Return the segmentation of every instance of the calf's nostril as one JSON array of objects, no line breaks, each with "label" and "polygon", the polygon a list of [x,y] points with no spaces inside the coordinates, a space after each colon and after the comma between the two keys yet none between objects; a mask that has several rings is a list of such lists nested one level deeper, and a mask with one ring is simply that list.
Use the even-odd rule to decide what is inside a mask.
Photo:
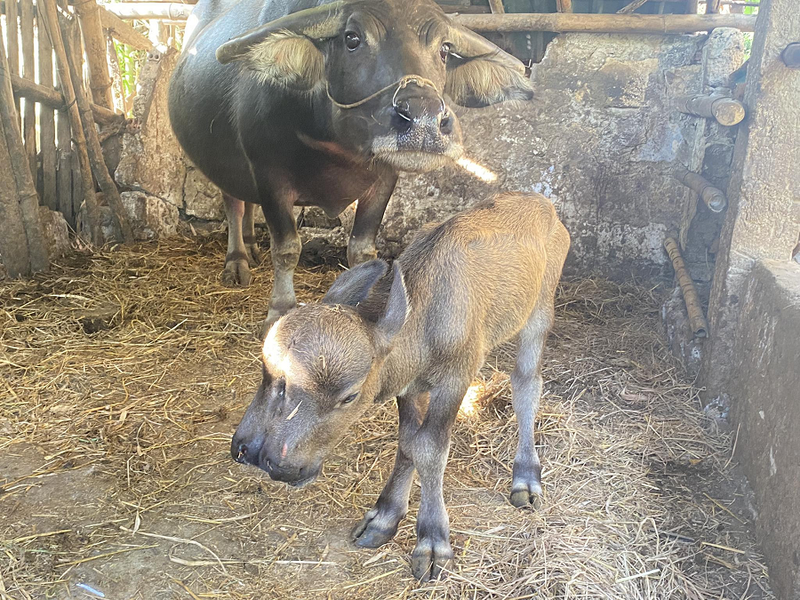
[{"label": "calf's nostril", "polygon": [[248,452],[248,447],[244,444],[239,444],[238,449],[238,454],[236,458],[237,462],[244,462]]}]

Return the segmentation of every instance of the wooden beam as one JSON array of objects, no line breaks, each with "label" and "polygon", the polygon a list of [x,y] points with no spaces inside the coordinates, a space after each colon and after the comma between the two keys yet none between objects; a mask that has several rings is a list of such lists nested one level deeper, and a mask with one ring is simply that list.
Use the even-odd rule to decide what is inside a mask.
[{"label": "wooden beam", "polygon": [[147,51],[153,50],[153,45],[147,37],[137,31],[131,26],[116,15],[110,12],[101,6],[99,12],[102,25],[118,42],[126,44],[134,48]]},{"label": "wooden beam", "polygon": [[504,33],[533,31],[607,33],[647,33],[670,34],[690,33],[709,30],[719,27],[731,27],[747,32],[754,32],[756,15],[725,14],[717,15],[679,15],[675,14],[655,15],[632,14],[628,15],[606,14],[530,13],[508,13],[503,15],[457,15],[453,17],[455,22],[476,31]]},{"label": "wooden beam", "polygon": [[[12,74],[11,79],[13,90],[15,96],[29,99],[33,102],[37,102],[45,105],[57,110],[64,110],[65,104],[61,92],[54,88],[41,85]],[[124,115],[107,108],[94,104],[91,107],[93,112],[95,121],[104,125],[109,125],[118,124],[125,119]]]},{"label": "wooden beam", "polygon": [[73,5],[80,19],[86,53],[86,58],[89,68],[91,96],[95,103],[110,109],[114,108],[106,52],[106,43],[100,16],[100,9],[94,0],[75,0]]},{"label": "wooden beam", "polygon": [[706,118],[714,118],[723,126],[732,126],[741,122],[745,116],[745,106],[740,102],[730,97],[715,95],[697,95],[680,97],[676,99],[676,107],[680,112]]},{"label": "wooden beam", "polygon": [[[186,20],[194,7],[194,4],[186,4],[174,2],[119,2],[105,5],[105,9],[110,12],[123,19],[152,20],[157,19],[180,20]],[[500,0],[492,0],[500,4]]]}]

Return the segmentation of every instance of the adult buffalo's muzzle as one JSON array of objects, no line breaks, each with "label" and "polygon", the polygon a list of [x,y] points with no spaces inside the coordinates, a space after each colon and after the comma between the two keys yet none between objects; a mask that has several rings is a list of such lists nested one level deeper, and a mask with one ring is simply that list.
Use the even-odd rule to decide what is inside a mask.
[{"label": "adult buffalo's muzzle", "polygon": [[397,140],[398,151],[427,152],[438,154],[446,153],[450,138],[454,130],[455,118],[446,105],[443,99],[431,88],[409,85],[398,92],[393,99],[392,127],[397,133]]}]

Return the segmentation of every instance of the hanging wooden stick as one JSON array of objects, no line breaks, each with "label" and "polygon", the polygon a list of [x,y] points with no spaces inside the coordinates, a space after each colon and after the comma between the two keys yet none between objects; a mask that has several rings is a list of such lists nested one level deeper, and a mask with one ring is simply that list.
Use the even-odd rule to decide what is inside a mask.
[{"label": "hanging wooden stick", "polygon": [[688,273],[677,242],[673,237],[667,237],[664,242],[664,245],[672,262],[676,277],[682,292],[686,306],[690,324],[694,337],[699,338],[705,338],[708,334],[708,324],[702,310],[701,304],[693,281]]},{"label": "hanging wooden stick", "polygon": [[619,14],[626,14],[633,13],[637,9],[644,5],[648,0],[634,0],[616,12]]},{"label": "hanging wooden stick", "polygon": [[18,197],[19,209],[24,227],[30,267],[33,272],[45,270],[49,267],[49,257],[42,230],[39,212],[39,198],[33,180],[22,139],[18,116],[15,109],[10,73],[4,46],[0,40],[0,118],[5,139],[1,141],[6,145],[10,158],[11,168],[16,185],[16,193],[13,197]]},{"label": "hanging wooden stick", "polygon": [[[87,148],[92,170],[111,209],[118,226],[124,242],[128,243],[134,241],[134,235],[118,190],[106,166],[94,121],[91,106],[81,86],[75,84],[80,81],[79,70],[81,64],[76,64],[72,57],[74,53],[67,51],[67,59],[71,76],[73,81],[74,92],[87,144]],[[64,27],[76,27],[78,23],[74,20],[70,22],[64,21]],[[61,32],[64,39],[69,39],[65,29]]]}]

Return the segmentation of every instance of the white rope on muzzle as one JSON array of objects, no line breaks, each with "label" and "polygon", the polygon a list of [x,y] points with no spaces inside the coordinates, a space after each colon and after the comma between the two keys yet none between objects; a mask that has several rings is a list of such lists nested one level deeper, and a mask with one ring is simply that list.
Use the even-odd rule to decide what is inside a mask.
[{"label": "white rope on muzzle", "polygon": [[[392,99],[392,105],[396,107],[396,101],[398,93],[410,84],[414,83],[420,87],[424,87],[428,86],[433,88],[441,98],[442,96],[437,87],[431,80],[417,75],[407,75],[370,95],[356,102],[348,104],[342,103],[333,98],[330,92],[329,85],[326,81],[326,93],[330,101],[336,106],[341,109],[352,109],[363,105],[396,87]],[[443,99],[441,104],[445,105]]]}]

